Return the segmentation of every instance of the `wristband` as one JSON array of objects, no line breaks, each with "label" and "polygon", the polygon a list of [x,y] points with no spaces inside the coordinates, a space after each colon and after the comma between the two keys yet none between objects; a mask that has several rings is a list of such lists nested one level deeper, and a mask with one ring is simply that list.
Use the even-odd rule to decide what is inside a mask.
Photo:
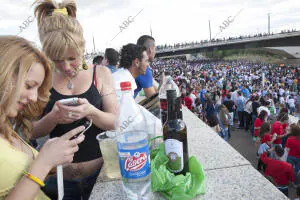
[{"label": "wristband", "polygon": [[45,185],[43,181],[42,181],[38,178],[27,172],[23,170],[23,174],[28,178],[30,179],[41,186],[42,187],[46,186]]}]

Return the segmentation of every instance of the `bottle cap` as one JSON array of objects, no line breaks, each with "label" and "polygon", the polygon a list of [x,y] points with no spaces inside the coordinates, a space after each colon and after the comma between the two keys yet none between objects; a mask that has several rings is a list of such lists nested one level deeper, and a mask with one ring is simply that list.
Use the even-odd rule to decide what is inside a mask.
[{"label": "bottle cap", "polygon": [[121,91],[130,90],[131,90],[131,82],[129,81],[127,82],[122,82],[120,83]]},{"label": "bottle cap", "polygon": [[176,99],[177,97],[176,90],[167,90],[167,99]]}]

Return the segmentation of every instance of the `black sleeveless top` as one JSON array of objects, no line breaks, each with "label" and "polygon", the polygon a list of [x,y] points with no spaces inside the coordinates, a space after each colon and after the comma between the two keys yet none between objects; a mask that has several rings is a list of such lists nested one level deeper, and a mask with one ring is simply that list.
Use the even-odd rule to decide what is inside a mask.
[{"label": "black sleeveless top", "polygon": [[[73,162],[76,163],[88,161],[96,159],[102,156],[100,150],[99,144],[96,138],[97,134],[98,134],[104,131],[93,124],[85,133],[85,139],[79,146],[79,150],[75,153]],[[76,97],[81,98],[86,98],[89,102],[91,104],[100,110],[103,110],[102,104],[102,100],[97,88],[94,84],[96,79],[95,73],[96,67],[94,67],[93,76],[93,80],[91,85],[89,89],[85,92],[79,95],[64,95],[59,93],[53,88],[51,88],[50,93],[50,99],[44,111],[44,116],[51,111],[56,101],[63,99]],[[58,124],[50,133],[50,138],[57,137],[61,136],[67,132],[83,124],[87,121],[90,121],[86,118],[82,118],[70,124]]]}]

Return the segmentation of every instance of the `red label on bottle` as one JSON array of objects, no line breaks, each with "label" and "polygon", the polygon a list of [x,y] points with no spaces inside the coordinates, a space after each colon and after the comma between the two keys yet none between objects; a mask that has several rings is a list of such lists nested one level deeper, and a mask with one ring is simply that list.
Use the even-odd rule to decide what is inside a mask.
[{"label": "red label on bottle", "polygon": [[167,100],[160,100],[160,108],[163,110],[167,110]]},{"label": "red label on bottle", "polygon": [[137,171],[143,168],[147,161],[147,155],[146,153],[142,153],[136,152],[133,156],[129,157],[125,160],[125,170],[128,171]]}]

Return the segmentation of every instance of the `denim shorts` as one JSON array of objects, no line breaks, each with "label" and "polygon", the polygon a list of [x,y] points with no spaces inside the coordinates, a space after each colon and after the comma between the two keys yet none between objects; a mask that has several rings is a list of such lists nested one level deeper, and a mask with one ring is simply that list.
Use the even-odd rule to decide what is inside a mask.
[{"label": "denim shorts", "polygon": [[295,107],[290,107],[290,114],[293,114],[295,111]]},{"label": "denim shorts", "polygon": [[[96,172],[89,176],[83,178],[71,180],[64,180],[64,195],[63,200],[88,200],[94,185],[97,179],[100,170],[97,170]],[[45,187],[42,188],[43,192],[50,198],[54,200],[58,200],[57,182],[57,178],[56,176],[52,176],[45,180]]]}]

